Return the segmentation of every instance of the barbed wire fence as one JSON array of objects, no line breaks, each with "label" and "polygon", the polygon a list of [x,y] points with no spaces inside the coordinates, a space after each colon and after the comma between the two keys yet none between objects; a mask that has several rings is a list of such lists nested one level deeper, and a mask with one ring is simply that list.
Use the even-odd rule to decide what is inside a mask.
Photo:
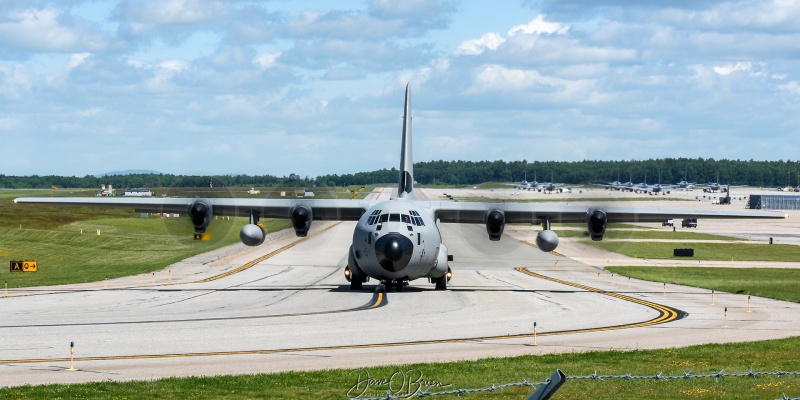
[{"label": "barbed wire fence", "polygon": [[[519,382],[508,383],[479,388],[461,388],[446,390],[430,390],[430,388],[419,387],[412,392],[405,391],[401,393],[389,389],[382,397],[348,397],[352,399],[365,400],[387,400],[421,398],[452,395],[459,396],[480,393],[501,391],[508,388],[521,387],[529,387],[536,390],[526,400],[547,400],[562,383],[571,380],[594,380],[598,381],[611,380],[626,380],[630,381],[641,380],[667,381],[674,380],[713,379],[717,381],[721,378],[750,378],[755,379],[761,376],[774,376],[778,377],[791,376],[800,376],[800,371],[754,371],[751,367],[750,371],[739,373],[729,373],[722,371],[704,374],[695,374],[691,371],[687,371],[680,375],[665,375],[661,373],[653,375],[636,375],[632,374],[616,375],[600,375],[596,372],[590,375],[578,376],[564,376],[564,381],[560,382],[556,387],[549,391],[539,390],[551,384],[556,372],[547,380],[539,382],[532,382],[525,379]],[[784,393],[783,396],[774,400],[800,400],[800,397],[788,397]]]}]

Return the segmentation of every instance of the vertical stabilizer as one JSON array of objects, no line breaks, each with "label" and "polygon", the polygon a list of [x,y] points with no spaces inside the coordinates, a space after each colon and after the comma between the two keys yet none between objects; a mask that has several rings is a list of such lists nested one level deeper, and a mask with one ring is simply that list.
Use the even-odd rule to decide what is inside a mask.
[{"label": "vertical stabilizer", "polygon": [[409,84],[406,88],[401,146],[400,169],[400,173],[398,193],[398,198],[413,198],[413,167],[412,150],[411,127],[411,108],[410,89]]}]

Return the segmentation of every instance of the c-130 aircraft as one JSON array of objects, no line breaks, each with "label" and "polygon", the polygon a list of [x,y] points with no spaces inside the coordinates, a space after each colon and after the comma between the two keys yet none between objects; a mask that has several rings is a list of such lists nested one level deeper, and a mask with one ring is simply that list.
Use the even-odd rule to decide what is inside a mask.
[{"label": "c-130 aircraft", "polygon": [[609,222],[660,222],[672,218],[786,218],[784,214],[761,211],[735,211],[589,206],[556,204],[424,201],[414,199],[410,87],[406,85],[401,146],[399,186],[396,197],[389,200],[279,199],[219,198],[61,198],[35,197],[14,199],[16,203],[133,208],[138,212],[151,212],[188,214],[197,234],[205,233],[214,216],[249,216],[249,222],[239,231],[242,244],[256,247],[265,241],[265,232],[258,224],[260,218],[289,218],[298,237],[306,237],[314,220],[357,221],[344,272],[352,290],[361,289],[363,283],[372,278],[401,290],[410,281],[426,277],[439,290],[445,290],[453,274],[448,262],[453,260],[442,240],[440,223],[484,224],[490,241],[500,241],[506,223],[529,223],[543,225],[535,240],[540,251],[549,252],[557,248],[560,239],[551,229],[551,223],[585,223],[590,237],[597,242],[602,239]]}]

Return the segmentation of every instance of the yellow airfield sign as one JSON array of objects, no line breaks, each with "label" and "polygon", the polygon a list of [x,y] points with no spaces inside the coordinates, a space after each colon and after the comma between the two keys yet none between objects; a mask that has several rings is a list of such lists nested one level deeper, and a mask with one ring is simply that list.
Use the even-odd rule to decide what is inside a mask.
[{"label": "yellow airfield sign", "polygon": [[194,240],[207,241],[211,240],[211,234],[209,233],[201,233],[203,234],[196,233],[194,236]]},{"label": "yellow airfield sign", "polygon": [[10,260],[10,272],[38,272],[38,262],[34,260],[23,260],[25,261],[17,260]]}]

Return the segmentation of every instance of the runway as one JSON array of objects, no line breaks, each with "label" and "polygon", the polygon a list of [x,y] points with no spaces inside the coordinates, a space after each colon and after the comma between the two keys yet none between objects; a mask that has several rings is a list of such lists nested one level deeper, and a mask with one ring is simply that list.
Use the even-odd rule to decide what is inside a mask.
[{"label": "runway", "polygon": [[[759,340],[795,336],[800,330],[800,305],[755,297],[748,314],[746,296],[717,293],[714,306],[707,290],[629,280],[567,257],[542,252],[508,235],[498,242],[488,242],[483,225],[443,225],[443,236],[455,259],[451,264],[454,276],[447,291],[435,291],[432,284],[417,280],[401,293],[376,294],[373,280],[361,291],[351,292],[342,272],[355,223],[315,223],[308,237],[302,240],[284,232],[270,236],[265,244],[253,250],[238,246],[189,259],[170,267],[169,273],[125,278],[113,282],[11,291],[0,303],[4,309],[0,323],[0,386],[115,380],[153,379],[171,376],[211,375],[359,367],[402,363],[475,359],[485,357],[611,349],[636,349],[684,346],[693,344]],[[74,341],[75,371],[69,371],[69,343]],[[723,327],[723,308],[728,307],[728,328]],[[537,323],[537,346],[533,346],[533,323]]]}]

